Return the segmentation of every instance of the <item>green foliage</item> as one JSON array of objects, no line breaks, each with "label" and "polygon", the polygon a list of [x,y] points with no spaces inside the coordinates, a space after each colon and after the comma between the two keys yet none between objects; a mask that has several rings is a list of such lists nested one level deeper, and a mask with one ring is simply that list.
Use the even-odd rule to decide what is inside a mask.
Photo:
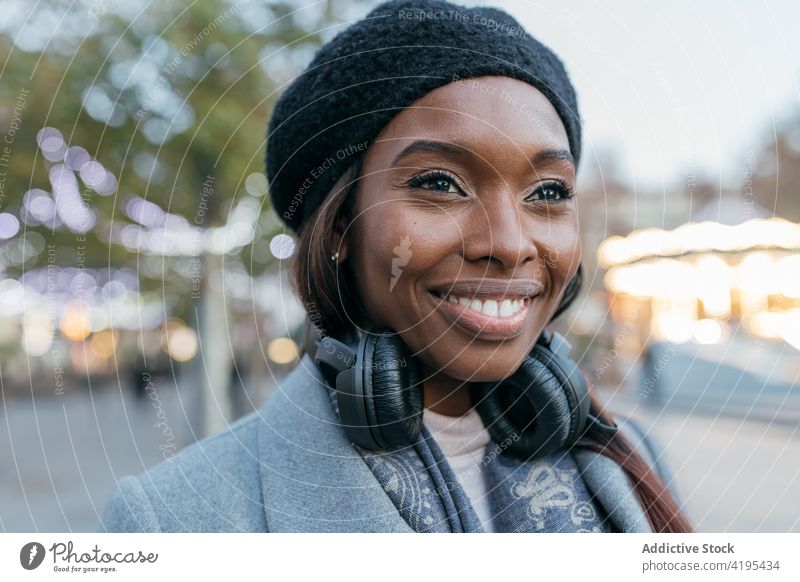
[{"label": "green foliage", "polygon": [[[237,200],[249,195],[243,187],[248,174],[262,172],[268,115],[283,83],[299,72],[321,41],[320,33],[345,3],[319,3],[298,11],[302,4],[211,0],[189,3],[166,1],[144,5],[107,0],[78,4],[47,2],[30,5],[12,2],[8,23],[0,31],[0,128],[8,128],[18,108],[21,113],[20,128],[14,137],[0,201],[0,211],[20,216],[23,194],[33,187],[51,191],[47,170],[54,164],[42,158],[35,135],[42,127],[58,128],[68,146],[82,146],[119,179],[116,194],[103,197],[80,182],[82,198],[97,214],[96,224],[86,238],[86,267],[131,266],[137,269],[139,256],[111,239],[127,224],[135,224],[124,212],[126,201],[135,195],[157,204],[164,211],[182,216],[191,224],[211,228],[225,223]],[[55,230],[44,225],[25,225],[43,235],[48,242],[64,248],[59,266],[68,266],[78,233],[63,227]],[[259,220],[254,246],[266,244],[280,226],[272,219]],[[250,260],[251,245],[241,250],[242,263],[256,272],[269,267],[268,253],[256,253],[259,262]],[[197,215],[204,182],[213,175],[213,195],[207,197],[202,216]],[[157,282],[169,276],[173,259],[163,258],[164,273],[142,273]],[[25,270],[47,263],[44,252],[24,263]],[[22,272],[23,265],[5,265],[10,274]],[[260,198],[262,217],[269,207],[267,195]]]}]

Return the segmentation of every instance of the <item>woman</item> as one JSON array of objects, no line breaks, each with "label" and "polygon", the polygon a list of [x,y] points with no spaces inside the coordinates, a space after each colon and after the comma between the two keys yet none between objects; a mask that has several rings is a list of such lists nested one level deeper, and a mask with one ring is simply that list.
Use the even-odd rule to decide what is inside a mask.
[{"label": "woman", "polygon": [[272,201],[280,217],[300,236],[293,278],[313,325],[302,360],[260,410],[237,421],[226,431],[191,446],[142,475],[123,478],[107,506],[101,526],[113,531],[648,531],[691,531],[667,486],[672,481],[658,453],[630,419],[612,419],[587,392],[582,379],[546,326],[570,305],[581,287],[580,247],[574,183],[581,152],[581,128],[574,91],[559,59],[503,11],[424,0],[385,3],[327,43],[278,101],[270,123],[266,158]]}]

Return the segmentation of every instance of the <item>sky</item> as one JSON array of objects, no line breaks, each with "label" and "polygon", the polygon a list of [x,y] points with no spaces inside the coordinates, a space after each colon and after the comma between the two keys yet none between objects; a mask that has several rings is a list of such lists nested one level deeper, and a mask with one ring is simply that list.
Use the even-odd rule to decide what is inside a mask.
[{"label": "sky", "polygon": [[463,2],[501,7],[515,16],[526,29],[562,57],[578,93],[579,107],[584,123],[584,157],[600,155],[603,150],[613,149],[620,158],[623,176],[638,186],[664,187],[696,174],[732,188],[743,181],[758,148],[773,137],[774,127],[793,110],[797,110],[800,93],[800,1],[741,0],[734,2],[675,0],[668,1],[570,0],[558,1],[496,0],[488,2]]}]

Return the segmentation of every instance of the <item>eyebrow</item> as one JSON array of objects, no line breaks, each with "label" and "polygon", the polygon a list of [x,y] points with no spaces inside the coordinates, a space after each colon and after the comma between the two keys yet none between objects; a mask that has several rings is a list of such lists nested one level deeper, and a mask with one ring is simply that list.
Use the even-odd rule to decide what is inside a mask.
[{"label": "eyebrow", "polygon": [[[470,149],[461,144],[448,142],[427,140],[418,140],[406,146],[393,160],[391,165],[395,166],[402,159],[414,153],[420,152],[437,153],[461,156],[465,154],[472,156],[474,155]],[[574,158],[569,150],[565,149],[548,149],[539,151],[531,157],[531,163],[534,165],[553,160],[560,160],[570,162],[574,167],[576,164]]]}]

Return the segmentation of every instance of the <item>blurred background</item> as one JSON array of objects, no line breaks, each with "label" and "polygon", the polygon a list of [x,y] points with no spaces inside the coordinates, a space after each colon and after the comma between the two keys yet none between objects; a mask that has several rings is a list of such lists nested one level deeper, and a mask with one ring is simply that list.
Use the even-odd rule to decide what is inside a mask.
[{"label": "blurred background", "polygon": [[[304,308],[293,295],[286,273],[296,242],[270,208],[263,166],[266,127],[272,106],[283,87],[309,62],[318,46],[377,4],[367,0],[140,2],[109,0],[71,2],[4,0],[0,16],[0,531],[92,531],[115,482],[124,475],[140,472],[258,407],[295,364]],[[800,40],[792,25],[800,20],[800,6],[792,2],[629,3],[584,1],[562,4],[536,2],[462,2],[501,6],[562,57],[576,86],[586,134],[578,191],[586,280],[583,294],[555,326],[567,337],[591,385],[613,410],[639,418],[663,449],[687,515],[699,531],[800,531]]]}]

